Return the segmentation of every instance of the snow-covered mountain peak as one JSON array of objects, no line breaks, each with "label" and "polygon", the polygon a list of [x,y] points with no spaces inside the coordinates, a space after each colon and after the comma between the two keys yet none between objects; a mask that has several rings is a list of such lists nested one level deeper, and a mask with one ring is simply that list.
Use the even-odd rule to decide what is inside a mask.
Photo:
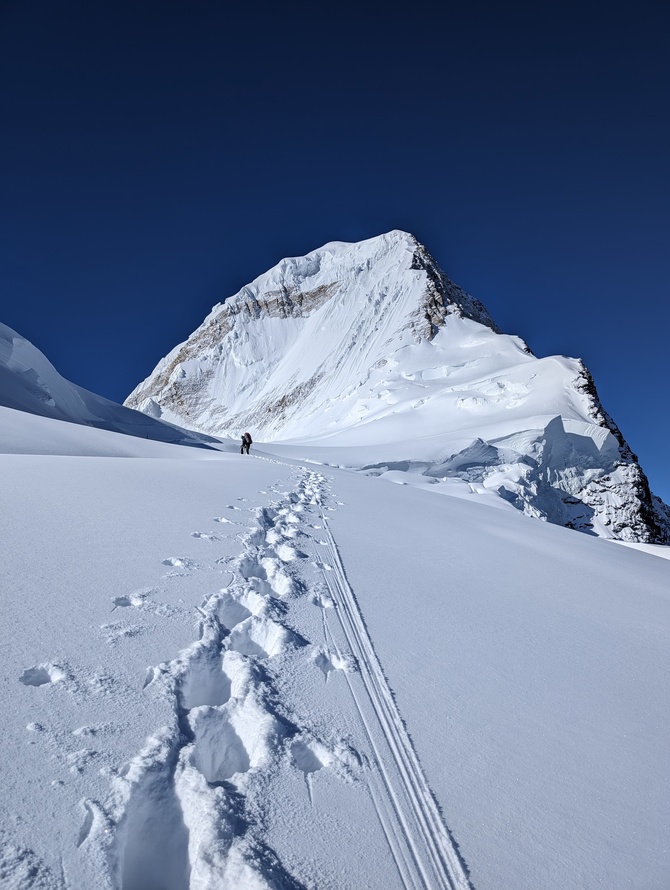
[{"label": "snow-covered mountain peak", "polygon": [[292,421],[319,402],[326,381],[338,402],[353,380],[366,380],[372,369],[384,366],[398,349],[433,340],[450,315],[473,320],[495,331],[495,325],[483,306],[449,281],[426,250],[413,236],[399,230],[358,243],[332,242],[302,257],[286,258],[223,303],[216,305],[200,327],[160,362],[153,374],[130,395],[126,404],[152,414],[186,422],[195,429],[219,433],[248,425],[282,439],[300,432]]},{"label": "snow-covered mountain peak", "polygon": [[286,258],[212,310],[200,327],[161,361],[151,375],[131,393],[126,405],[207,434],[237,436],[249,428],[258,440],[339,450],[336,462],[378,474],[408,473],[431,485],[467,486],[467,492],[494,492],[528,514],[585,531],[628,540],[663,541],[670,539],[670,527],[662,504],[653,501],[644,473],[614,422],[601,407],[591,376],[579,360],[556,356],[537,359],[519,337],[501,334],[483,305],[449,280],[423,245],[407,232],[395,231],[358,243],[331,242],[303,257]]}]

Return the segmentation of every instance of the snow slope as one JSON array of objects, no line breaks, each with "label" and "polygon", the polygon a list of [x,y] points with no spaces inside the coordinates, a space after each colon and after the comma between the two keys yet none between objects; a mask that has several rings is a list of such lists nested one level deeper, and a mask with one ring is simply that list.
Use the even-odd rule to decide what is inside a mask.
[{"label": "snow slope", "polygon": [[373,472],[407,472],[496,493],[528,515],[605,537],[651,543],[670,543],[670,522],[665,506],[653,499],[645,475],[614,422],[601,407],[592,378],[579,360],[562,357],[536,358],[519,338],[499,333],[483,306],[447,279],[423,246],[407,233],[396,231],[357,244],[331,243],[301,258],[288,258],[215,308],[186,342],[176,347],[129,397],[125,404],[195,430],[236,437],[247,428],[260,440],[345,448],[341,462]]},{"label": "snow slope", "polygon": [[474,500],[433,496],[425,490],[253,451],[251,458],[137,441],[139,447],[171,449],[178,457],[117,458],[2,454],[3,642],[0,652],[4,710],[0,795],[0,877],[4,888],[207,888],[476,888],[480,889],[667,888],[670,740],[667,697],[670,609],[666,561]]},{"label": "snow slope", "polygon": [[[52,419],[164,442],[204,446],[212,437],[199,435],[156,420],[96,395],[64,379],[37,348],[6,325],[0,324],[0,407]],[[39,432],[55,429],[52,425],[31,421],[31,435],[22,438],[21,432],[26,422],[23,418],[16,419],[13,414],[3,411],[4,420],[0,442],[3,452],[41,449]]]}]

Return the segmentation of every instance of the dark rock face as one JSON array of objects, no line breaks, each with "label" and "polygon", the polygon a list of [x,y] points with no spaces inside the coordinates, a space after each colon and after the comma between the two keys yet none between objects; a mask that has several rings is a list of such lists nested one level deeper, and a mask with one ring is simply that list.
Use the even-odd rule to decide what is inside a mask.
[{"label": "dark rock face", "polygon": [[[629,507],[612,512],[607,523],[616,537],[620,537],[623,527],[631,527],[635,533],[636,539],[643,543],[670,544],[670,510],[661,499],[652,494],[647,477],[639,464],[637,455],[631,449],[613,418],[603,408],[592,376],[582,363],[583,372],[574,387],[589,398],[592,416],[602,426],[608,429],[615,437],[619,445],[620,460],[613,469],[619,468],[626,478],[626,483],[632,503]],[[585,492],[591,505],[604,503],[606,496],[616,490],[616,484],[607,473],[597,480],[593,480]]]},{"label": "dark rock face", "polygon": [[424,246],[414,239],[416,246],[412,260],[411,269],[425,272],[427,279],[426,291],[424,304],[417,311],[416,332],[418,338],[432,340],[450,313],[471,319],[485,325],[495,332],[501,333],[482,303],[469,295],[448,278]]}]

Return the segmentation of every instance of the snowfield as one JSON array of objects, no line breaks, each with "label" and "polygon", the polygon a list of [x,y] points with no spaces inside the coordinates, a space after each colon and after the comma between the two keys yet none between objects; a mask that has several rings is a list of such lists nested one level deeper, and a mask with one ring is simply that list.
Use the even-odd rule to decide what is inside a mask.
[{"label": "snowfield", "polygon": [[250,457],[160,443],[7,410],[13,451],[33,440],[35,419],[41,422],[42,453],[3,453],[3,739],[0,878],[7,888],[122,888],[126,890],[285,887],[334,888],[641,888],[659,890],[668,886],[669,630],[668,564],[657,556],[531,519],[498,499],[495,508],[485,494],[451,497],[337,468],[337,454],[305,449],[300,460],[256,444]]}]

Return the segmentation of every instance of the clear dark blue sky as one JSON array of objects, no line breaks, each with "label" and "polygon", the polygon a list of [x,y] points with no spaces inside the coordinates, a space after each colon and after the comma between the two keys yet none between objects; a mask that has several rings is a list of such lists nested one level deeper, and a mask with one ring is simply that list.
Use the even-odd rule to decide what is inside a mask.
[{"label": "clear dark blue sky", "polygon": [[196,328],[211,307],[286,255],[300,255],[330,240],[359,240],[396,227],[411,231],[425,243],[452,279],[483,301],[504,330],[522,335],[538,355],[559,353],[583,357],[594,375],[603,401],[637,451],[656,491],[670,501],[667,405],[670,273],[670,5],[665,2],[485,2],[337,3],[120,2],[0,0],[0,275],[0,318],[39,346],[66,377],[110,398],[122,400],[166,352]]}]

